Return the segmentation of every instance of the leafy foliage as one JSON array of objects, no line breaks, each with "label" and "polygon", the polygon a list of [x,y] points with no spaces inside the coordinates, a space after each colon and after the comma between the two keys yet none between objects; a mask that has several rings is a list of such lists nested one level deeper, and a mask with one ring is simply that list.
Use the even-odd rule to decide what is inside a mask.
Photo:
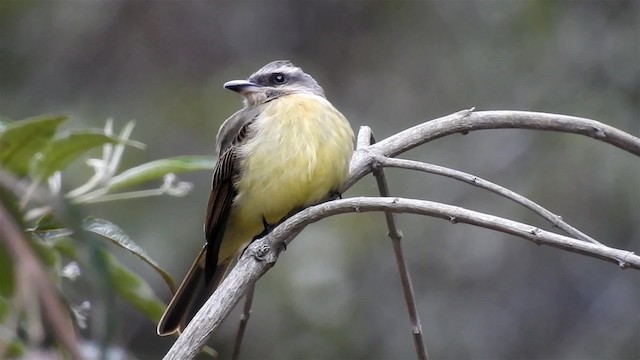
[{"label": "leafy foliage", "polygon": [[10,123],[3,129],[0,135],[0,165],[7,170],[12,172],[18,176],[23,176],[27,174],[29,170],[29,165],[34,156],[50,143],[60,124],[67,120],[67,116],[44,116],[27,119]]},{"label": "leafy foliage", "polygon": [[176,290],[175,283],[169,274],[162,269],[157,263],[120,228],[116,225],[106,220],[93,217],[90,216],[84,220],[84,226],[85,230],[95,233],[111,241],[122,248],[127,250],[138,257],[149,265],[161,275],[173,294]]},{"label": "leafy foliage", "polygon": [[[112,131],[112,122],[108,120],[104,129],[76,129],[62,133],[59,128],[69,117],[62,115],[36,117],[15,122],[0,115],[0,171],[3,175],[0,182],[0,210],[6,210],[9,218],[0,219],[2,223],[15,223],[22,228],[23,236],[15,236],[0,228],[0,302],[0,325],[12,335],[0,338],[0,357],[22,355],[25,350],[42,343],[43,339],[24,327],[45,326],[47,314],[31,311],[30,304],[39,300],[37,296],[24,303],[24,294],[37,294],[37,285],[20,281],[25,269],[17,265],[22,261],[15,249],[7,245],[17,242],[26,243],[50,276],[43,280],[55,283],[62,300],[72,311],[78,327],[84,328],[84,316],[73,299],[73,285],[80,280],[85,286],[98,287],[105,283],[107,293],[115,293],[151,320],[157,323],[165,307],[147,282],[119,261],[106,246],[110,243],[126,250],[153,268],[174,292],[176,287],[172,278],[121,228],[107,220],[89,216],[82,221],[77,214],[82,213],[84,204],[102,201],[123,201],[157,195],[184,196],[191,188],[190,184],[177,181],[173,174],[214,168],[213,160],[198,156],[184,156],[157,160],[134,167],[117,174],[118,167],[126,146],[144,147],[139,143],[128,139],[135,125],[129,121],[118,135]],[[96,173],[81,186],[62,195],[61,179],[68,165],[83,158]],[[125,190],[164,178],[160,188],[131,191]],[[101,158],[85,158],[90,152],[102,148]],[[100,275],[100,281],[90,278]]]}]

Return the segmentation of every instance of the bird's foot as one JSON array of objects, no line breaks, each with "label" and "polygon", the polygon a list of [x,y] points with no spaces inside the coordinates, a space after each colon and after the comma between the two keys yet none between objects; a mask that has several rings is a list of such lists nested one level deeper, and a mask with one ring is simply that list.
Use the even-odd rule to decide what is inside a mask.
[{"label": "bird's foot", "polygon": [[278,224],[274,225],[269,224],[265,218],[263,216],[262,220],[263,226],[263,231],[259,234],[255,236],[252,240],[252,242],[265,236],[269,234],[277,225]]},{"label": "bird's foot", "polygon": [[329,193],[326,201],[329,201],[338,199],[342,199],[342,195],[339,191],[335,190],[334,190]]}]

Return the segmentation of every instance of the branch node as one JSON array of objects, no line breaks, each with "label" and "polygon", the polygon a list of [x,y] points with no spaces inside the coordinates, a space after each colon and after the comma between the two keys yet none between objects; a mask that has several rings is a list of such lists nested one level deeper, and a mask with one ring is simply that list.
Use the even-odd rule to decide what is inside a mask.
[{"label": "branch node", "polygon": [[468,109],[462,110],[459,113],[457,113],[463,117],[468,117],[475,111],[475,107],[473,107]]},{"label": "branch node", "polygon": [[632,256],[634,256],[636,254],[633,252],[626,251],[626,252],[622,259],[620,260],[618,260],[618,265],[619,265],[621,269],[625,269],[631,266],[632,264],[626,261],[627,257],[631,255]]},{"label": "branch node", "polygon": [[380,162],[377,160],[375,160],[371,162],[370,166],[373,171],[374,171],[382,167]]},{"label": "branch node", "polygon": [[593,137],[597,139],[602,139],[606,138],[606,135],[603,129],[599,127],[593,126],[592,129],[593,133]]},{"label": "branch node", "polygon": [[403,236],[403,234],[401,230],[396,230],[394,233],[390,232],[387,233],[387,236],[393,240],[395,241],[399,241],[402,240]]},{"label": "branch node", "polygon": [[270,251],[271,249],[268,243],[261,243],[251,254],[255,260],[262,262],[262,261],[266,261],[266,256]]},{"label": "branch node", "polygon": [[422,332],[421,326],[419,323],[418,325],[413,327],[412,330],[413,334],[416,335],[420,335]]},{"label": "branch node", "polygon": [[542,231],[538,228],[534,228],[528,232],[533,235],[532,241],[534,241],[537,245],[541,245],[542,244],[542,240],[538,237],[541,232]]}]

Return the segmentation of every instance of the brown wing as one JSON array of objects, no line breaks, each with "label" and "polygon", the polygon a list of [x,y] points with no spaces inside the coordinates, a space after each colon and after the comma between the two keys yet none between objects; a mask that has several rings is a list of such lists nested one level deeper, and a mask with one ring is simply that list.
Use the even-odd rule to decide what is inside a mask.
[{"label": "brown wing", "polygon": [[[219,158],[214,171],[212,182],[212,188],[208,203],[205,221],[205,235],[207,243],[207,252],[205,258],[205,285],[210,285],[211,280],[216,278],[219,282],[224,274],[215,274],[218,272],[224,272],[229,264],[218,266],[218,258],[220,247],[224,234],[232,202],[237,192],[234,186],[233,179],[237,173],[237,146],[247,139],[249,135],[249,128],[257,116],[258,112],[254,110],[246,115],[253,116],[241,126],[231,139],[231,141],[222,139],[221,143],[226,141],[227,145],[221,147],[224,152]],[[236,114],[231,118],[236,118]]]},{"label": "brown wing", "polygon": [[235,173],[236,152],[237,147],[231,145],[219,159],[214,170],[212,181],[212,187],[207,207],[204,230],[207,243],[207,247],[205,259],[205,282],[207,285],[214,276],[218,261],[218,255],[220,247],[222,241],[233,199],[236,195],[236,191],[233,184],[233,177]]}]

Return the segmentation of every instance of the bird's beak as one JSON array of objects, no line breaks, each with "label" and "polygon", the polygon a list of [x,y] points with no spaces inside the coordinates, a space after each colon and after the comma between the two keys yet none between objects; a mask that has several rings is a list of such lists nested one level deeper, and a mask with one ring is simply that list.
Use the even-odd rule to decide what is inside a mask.
[{"label": "bird's beak", "polygon": [[223,88],[242,94],[242,95],[258,91],[262,88],[262,86],[246,80],[233,80],[225,83]]}]

